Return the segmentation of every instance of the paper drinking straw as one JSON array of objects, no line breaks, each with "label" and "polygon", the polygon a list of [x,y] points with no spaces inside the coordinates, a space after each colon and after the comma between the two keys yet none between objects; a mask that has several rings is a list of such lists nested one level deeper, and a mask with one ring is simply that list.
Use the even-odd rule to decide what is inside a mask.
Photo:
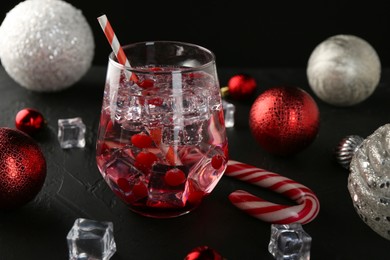
[{"label": "paper drinking straw", "polygon": [[[108,20],[106,15],[103,15],[97,18],[100,25],[110,45],[120,64],[121,64],[127,67],[131,67],[130,63],[125,54],[114,31],[111,26],[110,22]],[[128,78],[132,77],[133,81],[137,79],[135,75],[128,71],[125,72],[129,73]]]}]

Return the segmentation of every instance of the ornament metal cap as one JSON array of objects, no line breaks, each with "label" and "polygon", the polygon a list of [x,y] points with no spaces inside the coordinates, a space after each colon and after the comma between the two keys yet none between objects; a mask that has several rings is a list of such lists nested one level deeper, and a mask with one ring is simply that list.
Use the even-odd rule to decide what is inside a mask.
[{"label": "ornament metal cap", "polygon": [[344,168],[349,169],[350,163],[354,154],[364,140],[364,138],[360,136],[356,135],[349,135],[340,140],[335,150],[336,158],[339,164],[344,167]]},{"label": "ornament metal cap", "polygon": [[229,94],[229,87],[227,86],[225,86],[220,89],[221,93],[221,95],[223,98],[228,96]]}]

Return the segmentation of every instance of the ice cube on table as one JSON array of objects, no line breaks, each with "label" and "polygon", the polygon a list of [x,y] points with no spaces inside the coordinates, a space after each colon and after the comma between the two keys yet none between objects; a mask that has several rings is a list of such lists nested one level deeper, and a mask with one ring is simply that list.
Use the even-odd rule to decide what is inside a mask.
[{"label": "ice cube on table", "polygon": [[116,245],[114,240],[113,227],[113,223],[108,221],[101,221],[82,218],[75,219],[75,221],[67,236],[67,240],[69,252],[69,260],[107,260],[111,258],[116,251]]},{"label": "ice cube on table", "polygon": [[276,260],[310,260],[310,250],[312,238],[304,231],[300,223],[292,223],[290,224],[271,224],[271,233],[270,242],[268,246],[268,251],[273,255]]},{"label": "ice cube on table", "polygon": [[86,127],[81,118],[79,116],[74,118],[62,119],[58,119],[58,138],[61,148],[65,149],[74,148],[84,148],[86,143],[85,139]]},{"label": "ice cube on table", "polygon": [[223,112],[224,112],[225,126],[226,128],[230,128],[234,126],[235,122],[234,119],[235,109],[235,105],[231,103],[226,101],[227,100],[222,100]]}]

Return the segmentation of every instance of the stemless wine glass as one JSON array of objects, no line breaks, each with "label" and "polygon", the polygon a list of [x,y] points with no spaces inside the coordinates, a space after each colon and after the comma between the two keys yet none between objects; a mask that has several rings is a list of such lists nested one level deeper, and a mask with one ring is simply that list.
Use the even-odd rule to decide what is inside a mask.
[{"label": "stemless wine glass", "polygon": [[228,159],[228,143],[226,135],[223,110],[214,54],[210,50],[194,44],[171,41],[155,41],[130,44],[122,47],[132,67],[126,67],[118,62],[113,51],[109,56],[103,100],[96,147],[96,157],[99,170],[112,191],[133,211],[145,216],[160,218],[176,217],[190,212],[200,204],[204,197],[210,194],[220,180],[226,168]]}]

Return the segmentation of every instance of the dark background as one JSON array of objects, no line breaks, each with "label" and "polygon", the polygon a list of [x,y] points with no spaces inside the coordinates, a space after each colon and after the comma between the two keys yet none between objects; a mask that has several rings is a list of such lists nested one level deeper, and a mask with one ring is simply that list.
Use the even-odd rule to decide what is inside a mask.
[{"label": "dark background", "polygon": [[[81,10],[89,23],[94,33],[96,46],[94,64],[105,65],[107,61],[107,56],[111,49],[96,19],[99,15],[106,14],[122,45],[132,42],[154,40],[176,40],[197,43],[214,51],[217,57],[217,65],[223,67],[305,67],[308,59],[315,46],[327,38],[337,34],[353,34],[362,38],[369,42],[377,51],[383,66],[390,66],[389,15],[386,1],[354,1],[350,0],[314,1],[258,1],[254,0],[234,1],[218,1],[214,0],[188,1],[169,0],[163,1],[148,1],[144,0],[130,1],[113,0],[99,1],[84,1],[68,0],[72,5]],[[7,12],[21,1],[0,1],[0,19],[3,20]]]}]

